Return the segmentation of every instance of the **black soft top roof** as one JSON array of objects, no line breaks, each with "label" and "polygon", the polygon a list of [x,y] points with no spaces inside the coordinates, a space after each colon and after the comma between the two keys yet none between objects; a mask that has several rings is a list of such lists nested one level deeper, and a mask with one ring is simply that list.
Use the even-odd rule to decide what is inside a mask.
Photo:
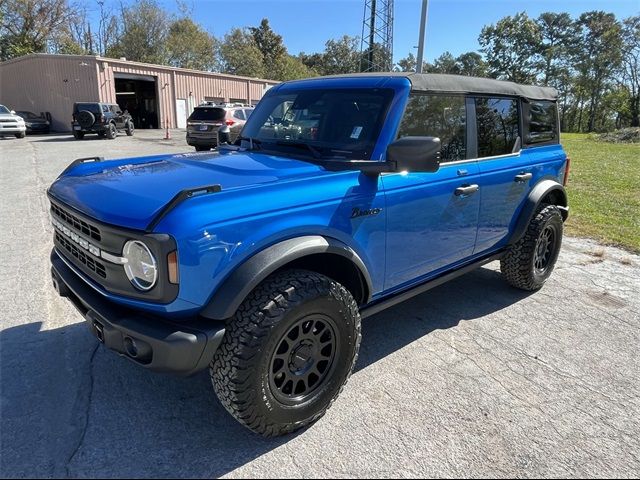
[{"label": "black soft top roof", "polygon": [[412,83],[412,91],[450,93],[515,96],[533,100],[540,100],[557,101],[557,92],[554,88],[537,86],[523,85],[512,82],[485,78],[445,74],[421,74],[410,72],[377,72],[375,73],[368,73],[337,75],[331,76],[344,78],[361,76],[366,77],[405,77]]}]

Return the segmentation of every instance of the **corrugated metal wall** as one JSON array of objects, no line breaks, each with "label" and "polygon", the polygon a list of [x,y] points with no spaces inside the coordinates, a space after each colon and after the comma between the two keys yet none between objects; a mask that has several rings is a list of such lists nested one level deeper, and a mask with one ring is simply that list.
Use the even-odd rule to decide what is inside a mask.
[{"label": "corrugated metal wall", "polygon": [[74,101],[98,101],[100,97],[98,91],[98,84],[95,73],[96,67],[94,58],[81,56],[62,56],[32,55],[27,57],[23,57],[0,64],[0,103],[11,109],[32,111],[37,114],[48,111],[52,116],[52,130],[69,131]]},{"label": "corrugated metal wall", "polygon": [[89,56],[35,54],[0,63],[0,102],[15,110],[50,111],[53,117],[53,130],[69,131],[73,106],[75,101],[92,101],[115,102],[115,73],[156,77],[160,126],[165,127],[168,121],[170,129],[177,126],[176,109],[176,99],[186,99],[189,110],[209,98],[218,98],[226,101],[241,100],[246,103],[255,104],[262,96],[266,86],[278,82],[181,69]]},{"label": "corrugated metal wall", "polygon": [[273,85],[278,82],[256,79],[250,79],[219,74],[180,69],[109,59],[98,59],[98,79],[101,85],[106,85],[101,90],[102,101],[115,102],[115,74],[150,76],[156,77],[158,93],[159,117],[161,126],[165,127],[168,120],[170,128],[175,128],[177,124],[176,111],[176,99],[185,99],[190,109],[205,101],[205,97],[219,98],[228,101],[232,99],[240,99],[247,104],[256,103],[262,96],[266,85]]}]

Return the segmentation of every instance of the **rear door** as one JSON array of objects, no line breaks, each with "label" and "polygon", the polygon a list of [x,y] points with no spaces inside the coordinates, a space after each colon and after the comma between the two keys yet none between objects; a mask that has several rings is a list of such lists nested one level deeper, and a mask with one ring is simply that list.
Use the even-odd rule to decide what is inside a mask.
[{"label": "rear door", "polygon": [[385,189],[387,220],[387,253],[385,290],[402,288],[467,258],[472,255],[476,237],[480,199],[478,192],[478,167],[475,159],[469,158],[467,134],[468,105],[463,95],[424,95],[411,94],[399,131],[399,136],[427,136],[440,137],[442,144],[442,158],[439,171],[434,173],[408,172],[385,174],[381,176]]},{"label": "rear door", "polygon": [[487,250],[496,248],[506,243],[511,223],[529,191],[529,185],[534,174],[527,155],[523,155],[521,129],[520,100],[516,98],[482,96],[471,99],[475,108],[475,121],[472,126],[475,130],[477,141],[477,156],[480,175],[479,180],[481,203],[476,244],[474,253],[478,254]]}]

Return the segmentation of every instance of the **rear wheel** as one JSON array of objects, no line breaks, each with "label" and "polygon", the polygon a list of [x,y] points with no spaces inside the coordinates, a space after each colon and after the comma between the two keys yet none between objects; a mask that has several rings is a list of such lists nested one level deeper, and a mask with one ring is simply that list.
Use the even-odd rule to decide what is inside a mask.
[{"label": "rear wheel", "polygon": [[222,404],[237,420],[255,432],[268,436],[276,436],[292,432],[311,424],[322,416],[338,396],[351,373],[360,343],[360,317],[357,305],[351,294],[340,284],[320,274],[303,270],[290,270],[270,276],[252,292],[228,323],[224,339],[210,366],[213,387]]},{"label": "rear wheel", "polygon": [[513,286],[524,290],[531,291],[541,288],[553,271],[561,247],[563,231],[563,220],[559,209],[554,205],[550,205],[541,209],[531,221],[524,236],[516,243],[512,245],[501,261],[501,270],[507,281]]},{"label": "rear wheel", "polygon": [[73,134],[74,138],[77,140],[81,140],[83,139],[85,134],[82,132],[78,131],[74,131]]},{"label": "rear wheel", "polygon": [[105,131],[106,138],[110,140],[115,139],[117,135],[117,131],[116,126],[112,123],[110,123],[107,128],[106,133]]}]

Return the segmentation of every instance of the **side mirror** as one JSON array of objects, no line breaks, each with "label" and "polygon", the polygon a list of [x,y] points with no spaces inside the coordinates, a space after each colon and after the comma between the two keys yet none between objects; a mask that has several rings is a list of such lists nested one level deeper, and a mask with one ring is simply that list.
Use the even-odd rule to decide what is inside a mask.
[{"label": "side mirror", "polygon": [[11,110],[11,112],[10,113],[14,115],[16,114],[15,110]]},{"label": "side mirror", "polygon": [[230,143],[230,130],[229,126],[225,125],[224,125],[220,127],[219,128],[217,132],[217,141],[218,145],[226,144]]},{"label": "side mirror", "polygon": [[390,144],[387,148],[386,158],[388,163],[395,164],[395,170],[399,172],[405,171],[412,172],[435,172],[439,169],[441,154],[441,142],[439,138],[435,137],[429,137],[410,136],[403,137]]}]

